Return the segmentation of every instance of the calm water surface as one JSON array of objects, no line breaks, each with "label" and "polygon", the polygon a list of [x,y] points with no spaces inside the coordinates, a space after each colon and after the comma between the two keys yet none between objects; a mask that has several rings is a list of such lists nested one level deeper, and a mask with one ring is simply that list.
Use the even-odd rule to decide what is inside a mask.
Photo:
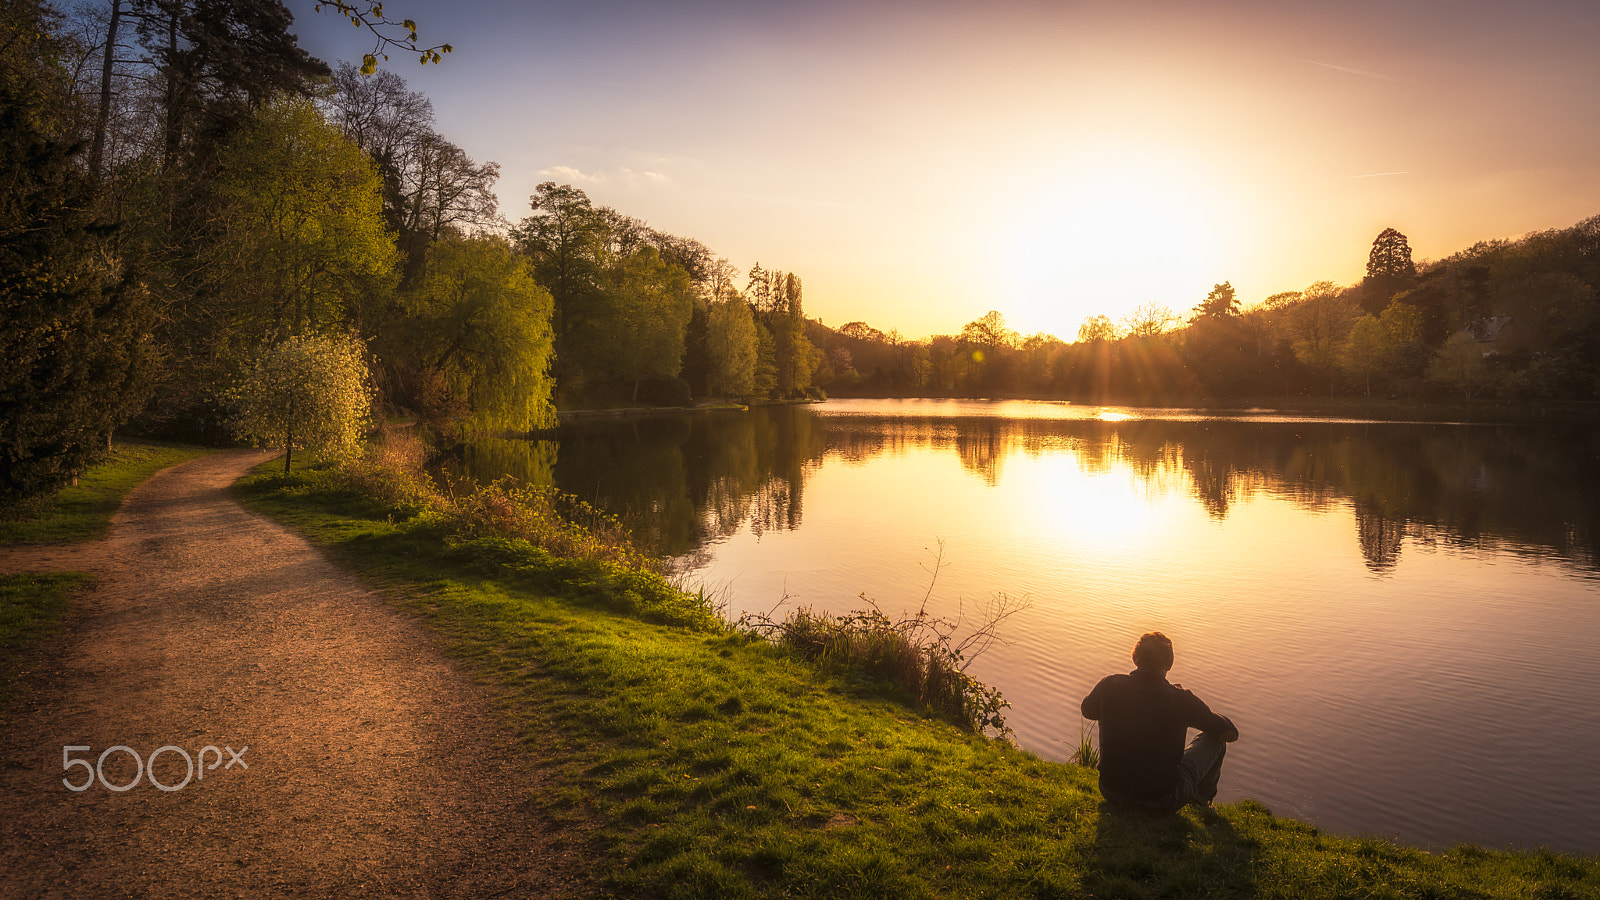
[{"label": "calm water surface", "polygon": [[818,406],[605,422],[568,430],[557,445],[485,441],[467,459],[476,474],[546,479],[622,514],[657,552],[673,556],[692,579],[726,591],[732,612],[772,610],[780,601],[838,612],[863,607],[863,593],[891,615],[915,609],[930,590],[933,611],[970,620],[1000,600],[1028,604],[1003,625],[1007,640],[973,662],[972,673],[1004,691],[1019,743],[1046,758],[1064,759],[1080,732],[1079,700],[1103,674],[1131,669],[1127,653],[1140,632],[1159,629],[1174,639],[1178,659],[1171,675],[1241,727],[1224,770],[1222,799],[1257,798],[1273,810],[1338,832],[1379,834],[1430,847],[1466,842],[1600,852],[1600,568],[1600,441],[1592,428],[1381,423],[1255,416],[1220,419],[1178,411],[1122,410],[1022,402],[836,401]]}]

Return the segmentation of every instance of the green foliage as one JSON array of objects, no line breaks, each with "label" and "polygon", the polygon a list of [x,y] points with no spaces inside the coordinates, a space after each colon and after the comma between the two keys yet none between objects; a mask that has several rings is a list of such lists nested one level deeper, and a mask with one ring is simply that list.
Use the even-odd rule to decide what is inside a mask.
[{"label": "green foliage", "polygon": [[393,237],[385,230],[380,179],[371,160],[324,120],[314,104],[304,99],[284,98],[267,105],[222,153],[222,177],[215,190],[220,204],[215,241],[205,254],[219,272],[217,290],[237,321],[247,325],[235,340],[244,346],[309,330],[326,329],[344,325],[368,291],[387,289],[397,257]]},{"label": "green foliage", "polygon": [[425,273],[402,299],[406,318],[396,326],[401,333],[395,349],[412,369],[439,372],[452,395],[468,403],[481,428],[527,431],[555,425],[550,369],[553,351],[551,324],[553,301],[549,293],[534,282],[531,266],[500,237],[482,236],[441,240],[430,249]]},{"label": "green foliage", "polygon": [[681,368],[685,334],[692,311],[693,297],[687,274],[679,267],[663,260],[652,246],[639,248],[623,262],[612,289],[605,291],[596,313],[586,320],[583,340],[591,360],[604,360],[604,371],[636,384],[647,377],[674,377]]},{"label": "green foliage", "polygon": [[1397,301],[1392,303],[1378,316],[1367,314],[1355,322],[1346,341],[1343,358],[1346,368],[1364,380],[1367,395],[1371,395],[1371,382],[1374,376],[1415,375],[1425,364],[1427,350],[1422,340],[1423,318],[1417,307]]},{"label": "green foliage", "polygon": [[353,337],[314,334],[292,336],[262,351],[248,364],[238,382],[224,393],[232,412],[231,426],[237,436],[254,444],[286,448],[285,471],[291,467],[293,450],[301,447],[335,459],[353,459],[359,451],[359,441],[369,422],[371,411],[371,384],[362,344]]},{"label": "green foliage", "polygon": [[73,97],[61,57],[63,44],[50,36],[46,6],[20,0],[0,8],[0,38],[6,50],[0,57],[0,507],[48,492],[75,477],[107,443],[113,430],[127,420],[150,395],[149,331],[155,318],[146,294],[113,251],[109,237],[113,229],[93,217],[94,193],[78,159],[82,145],[72,140]]},{"label": "green foliage", "polygon": [[90,466],[74,485],[62,488],[53,495],[42,496],[12,509],[0,521],[0,545],[14,543],[52,543],[89,540],[104,536],[109,529],[112,517],[130,491],[159,470],[204,455],[207,451],[201,448],[137,440],[117,440],[104,459]]},{"label": "green foliage", "polygon": [[1450,336],[1435,354],[1428,368],[1428,379],[1460,391],[1465,399],[1470,401],[1490,385],[1493,379],[1493,374],[1485,362],[1482,345],[1468,332],[1458,332]]},{"label": "green foliage", "polygon": [[0,709],[8,701],[14,679],[29,659],[58,630],[70,607],[70,595],[90,583],[90,576],[80,573],[18,573],[0,575]]},{"label": "green foliage", "polygon": [[876,608],[836,616],[803,608],[791,611],[780,623],[763,616],[745,616],[739,626],[771,637],[776,645],[793,650],[830,668],[850,670],[895,687],[916,703],[964,729],[981,734],[991,729],[1002,738],[1010,733],[1004,722],[1003,710],[1010,707],[997,690],[966,674],[969,650],[992,639],[999,623],[1017,609],[1002,609],[974,635],[958,643],[953,639],[957,624],[930,616],[925,610],[895,621]]},{"label": "green foliage", "polygon": [[1376,237],[1370,252],[1362,294],[1362,307],[1370,314],[1377,314],[1388,307],[1395,295],[1411,286],[1416,278],[1416,269],[1412,259],[1412,252],[1405,235],[1392,228],[1387,228]]},{"label": "green foliage", "polygon": [[755,392],[759,343],[754,318],[748,305],[741,299],[735,297],[712,303],[707,315],[706,347],[711,366],[707,376],[707,389],[712,396],[731,397],[749,397]]}]

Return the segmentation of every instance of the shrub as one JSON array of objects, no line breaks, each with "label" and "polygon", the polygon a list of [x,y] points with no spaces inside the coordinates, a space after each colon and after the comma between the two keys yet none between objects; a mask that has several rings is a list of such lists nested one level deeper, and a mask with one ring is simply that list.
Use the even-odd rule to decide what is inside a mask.
[{"label": "shrub", "polygon": [[990,729],[1003,738],[1009,734],[1002,711],[1010,705],[997,690],[970,676],[964,668],[996,638],[999,623],[1021,608],[1001,598],[982,625],[960,643],[953,639],[959,623],[934,617],[924,610],[896,621],[874,607],[837,616],[803,607],[793,610],[780,622],[763,615],[748,615],[739,621],[740,628],[769,637],[776,645],[788,648],[827,667],[849,670],[894,687],[932,711],[959,726],[981,734]]}]

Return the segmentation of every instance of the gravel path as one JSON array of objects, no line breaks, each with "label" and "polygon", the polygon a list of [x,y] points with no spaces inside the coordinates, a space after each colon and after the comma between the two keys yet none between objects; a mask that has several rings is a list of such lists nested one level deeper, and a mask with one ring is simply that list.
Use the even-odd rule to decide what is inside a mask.
[{"label": "gravel path", "polygon": [[[330,563],[303,539],[237,505],[228,486],[265,456],[234,450],[194,460],[159,473],[129,496],[105,541],[64,547],[0,548],[0,571],[78,570],[95,573],[96,587],[79,601],[59,645],[23,680],[0,720],[0,897],[542,897],[582,892],[584,867],[531,808],[541,780],[495,712],[491,694],[455,669],[429,634]],[[190,772],[181,752],[164,750],[131,789],[115,791],[137,776],[133,753],[107,748],[125,746],[145,760],[169,744],[206,767],[175,791],[152,786],[150,775],[172,788]],[[63,747],[87,747],[70,755],[89,764],[64,768]],[[85,783],[100,760],[103,773],[81,792],[67,787]]]}]

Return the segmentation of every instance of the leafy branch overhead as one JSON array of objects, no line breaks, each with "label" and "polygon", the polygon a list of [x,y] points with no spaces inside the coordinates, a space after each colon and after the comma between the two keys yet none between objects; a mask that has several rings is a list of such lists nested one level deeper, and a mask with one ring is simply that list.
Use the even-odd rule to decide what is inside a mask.
[{"label": "leafy branch overhead", "polygon": [[376,69],[379,58],[387,62],[389,57],[386,51],[390,48],[417,53],[421,64],[440,63],[443,54],[452,53],[453,47],[447,42],[423,48],[419,42],[417,24],[413,19],[391,20],[386,16],[383,2],[354,3],[343,0],[319,0],[314,7],[318,13],[328,6],[349,20],[355,27],[368,29],[377,38],[373,50],[363,55],[361,73],[371,75]]}]

